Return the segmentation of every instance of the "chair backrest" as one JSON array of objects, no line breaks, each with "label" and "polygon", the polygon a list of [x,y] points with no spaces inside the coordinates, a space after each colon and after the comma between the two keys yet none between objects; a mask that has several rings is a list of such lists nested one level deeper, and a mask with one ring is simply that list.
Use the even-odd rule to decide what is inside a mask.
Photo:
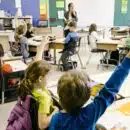
[{"label": "chair backrest", "polygon": [[87,37],[88,43],[88,47],[90,53],[93,49],[91,45],[90,34],[89,33]]},{"label": "chair backrest", "polygon": [[81,43],[82,37],[79,37],[77,43],[76,50],[77,54],[80,50]]},{"label": "chair backrest", "polygon": [[0,35],[0,42],[3,47],[4,51],[5,52],[9,52],[10,50],[9,37],[8,35]]},{"label": "chair backrest", "polygon": [[39,103],[32,97],[30,101],[30,114],[32,125],[32,130],[41,130],[39,129],[38,120],[38,113]]}]

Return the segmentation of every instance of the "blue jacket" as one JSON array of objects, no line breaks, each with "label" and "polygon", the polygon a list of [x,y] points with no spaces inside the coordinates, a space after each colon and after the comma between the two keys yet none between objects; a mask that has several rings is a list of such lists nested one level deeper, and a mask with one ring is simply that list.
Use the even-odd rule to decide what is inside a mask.
[{"label": "blue jacket", "polygon": [[128,75],[129,74],[130,66],[130,59],[126,57],[122,64],[119,65],[110,78],[106,83],[103,89],[102,89],[97,97],[95,97],[94,101],[90,104],[83,108],[82,109],[79,115],[77,115],[73,116],[67,113],[60,113],[60,112],[56,114],[52,117],[51,123],[49,129],[50,130],[95,130],[95,127],[96,123],[101,116],[103,115],[107,108],[108,107],[114,102],[115,97],[116,93],[118,93],[121,86],[124,81]]}]

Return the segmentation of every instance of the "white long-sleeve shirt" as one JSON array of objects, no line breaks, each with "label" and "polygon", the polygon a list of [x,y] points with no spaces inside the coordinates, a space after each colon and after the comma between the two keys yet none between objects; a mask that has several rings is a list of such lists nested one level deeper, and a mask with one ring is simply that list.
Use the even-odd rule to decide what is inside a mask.
[{"label": "white long-sleeve shirt", "polygon": [[95,31],[94,31],[90,34],[89,38],[89,42],[90,42],[91,49],[96,49],[97,47],[97,41],[101,40],[100,39],[100,38],[97,32]]}]

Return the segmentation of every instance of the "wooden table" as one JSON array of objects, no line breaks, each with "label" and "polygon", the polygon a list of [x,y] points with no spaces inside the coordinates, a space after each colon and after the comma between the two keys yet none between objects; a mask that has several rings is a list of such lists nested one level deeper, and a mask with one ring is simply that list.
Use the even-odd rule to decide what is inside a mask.
[{"label": "wooden table", "polygon": [[[114,72],[105,72],[105,73],[93,75],[90,76],[91,79],[95,81],[100,83],[105,84],[112,74]],[[130,97],[130,82],[129,78],[130,80],[130,75],[129,75],[125,82],[123,84],[119,92],[119,94],[124,96],[125,97]]]},{"label": "wooden table", "polygon": [[122,27],[124,28],[116,29],[112,30],[111,32],[113,36],[128,35],[130,28],[128,27]]},{"label": "wooden table", "polygon": [[31,38],[28,39],[29,49],[30,52],[37,52],[37,47],[41,45],[42,37],[43,36],[33,36],[35,37]]},{"label": "wooden table", "polygon": [[54,65],[56,65],[56,58],[57,60],[56,55],[56,50],[59,49],[63,49],[64,47],[64,38],[57,38],[57,39],[49,43],[49,49],[53,49],[54,59]]},{"label": "wooden table", "polygon": [[116,50],[118,46],[121,42],[120,40],[109,40],[111,39],[105,40],[105,39],[97,42],[97,48],[99,49],[103,49],[109,51],[115,51]]},{"label": "wooden table", "polygon": [[[121,44],[121,41],[119,40],[113,40],[107,39],[105,41],[105,39],[97,42],[97,48],[100,49],[108,51],[107,52],[105,56],[105,57],[102,58],[105,59],[107,62],[107,64],[101,64],[103,65],[107,66],[105,65],[110,66],[109,62],[109,58],[107,57],[109,57],[111,52],[114,51],[116,51],[118,47],[119,44]],[[120,60],[119,59],[119,61],[120,61]],[[113,65],[112,64],[112,66],[113,66]]]}]

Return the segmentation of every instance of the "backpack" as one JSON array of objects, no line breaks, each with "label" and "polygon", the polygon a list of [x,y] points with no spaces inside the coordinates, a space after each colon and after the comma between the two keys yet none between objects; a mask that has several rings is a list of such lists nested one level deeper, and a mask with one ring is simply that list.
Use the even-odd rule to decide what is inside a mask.
[{"label": "backpack", "polygon": [[32,128],[30,113],[29,114],[30,104],[31,96],[26,96],[26,98],[23,102],[19,97],[18,100],[11,113],[8,120],[8,124],[6,130],[32,130],[31,126]]}]

